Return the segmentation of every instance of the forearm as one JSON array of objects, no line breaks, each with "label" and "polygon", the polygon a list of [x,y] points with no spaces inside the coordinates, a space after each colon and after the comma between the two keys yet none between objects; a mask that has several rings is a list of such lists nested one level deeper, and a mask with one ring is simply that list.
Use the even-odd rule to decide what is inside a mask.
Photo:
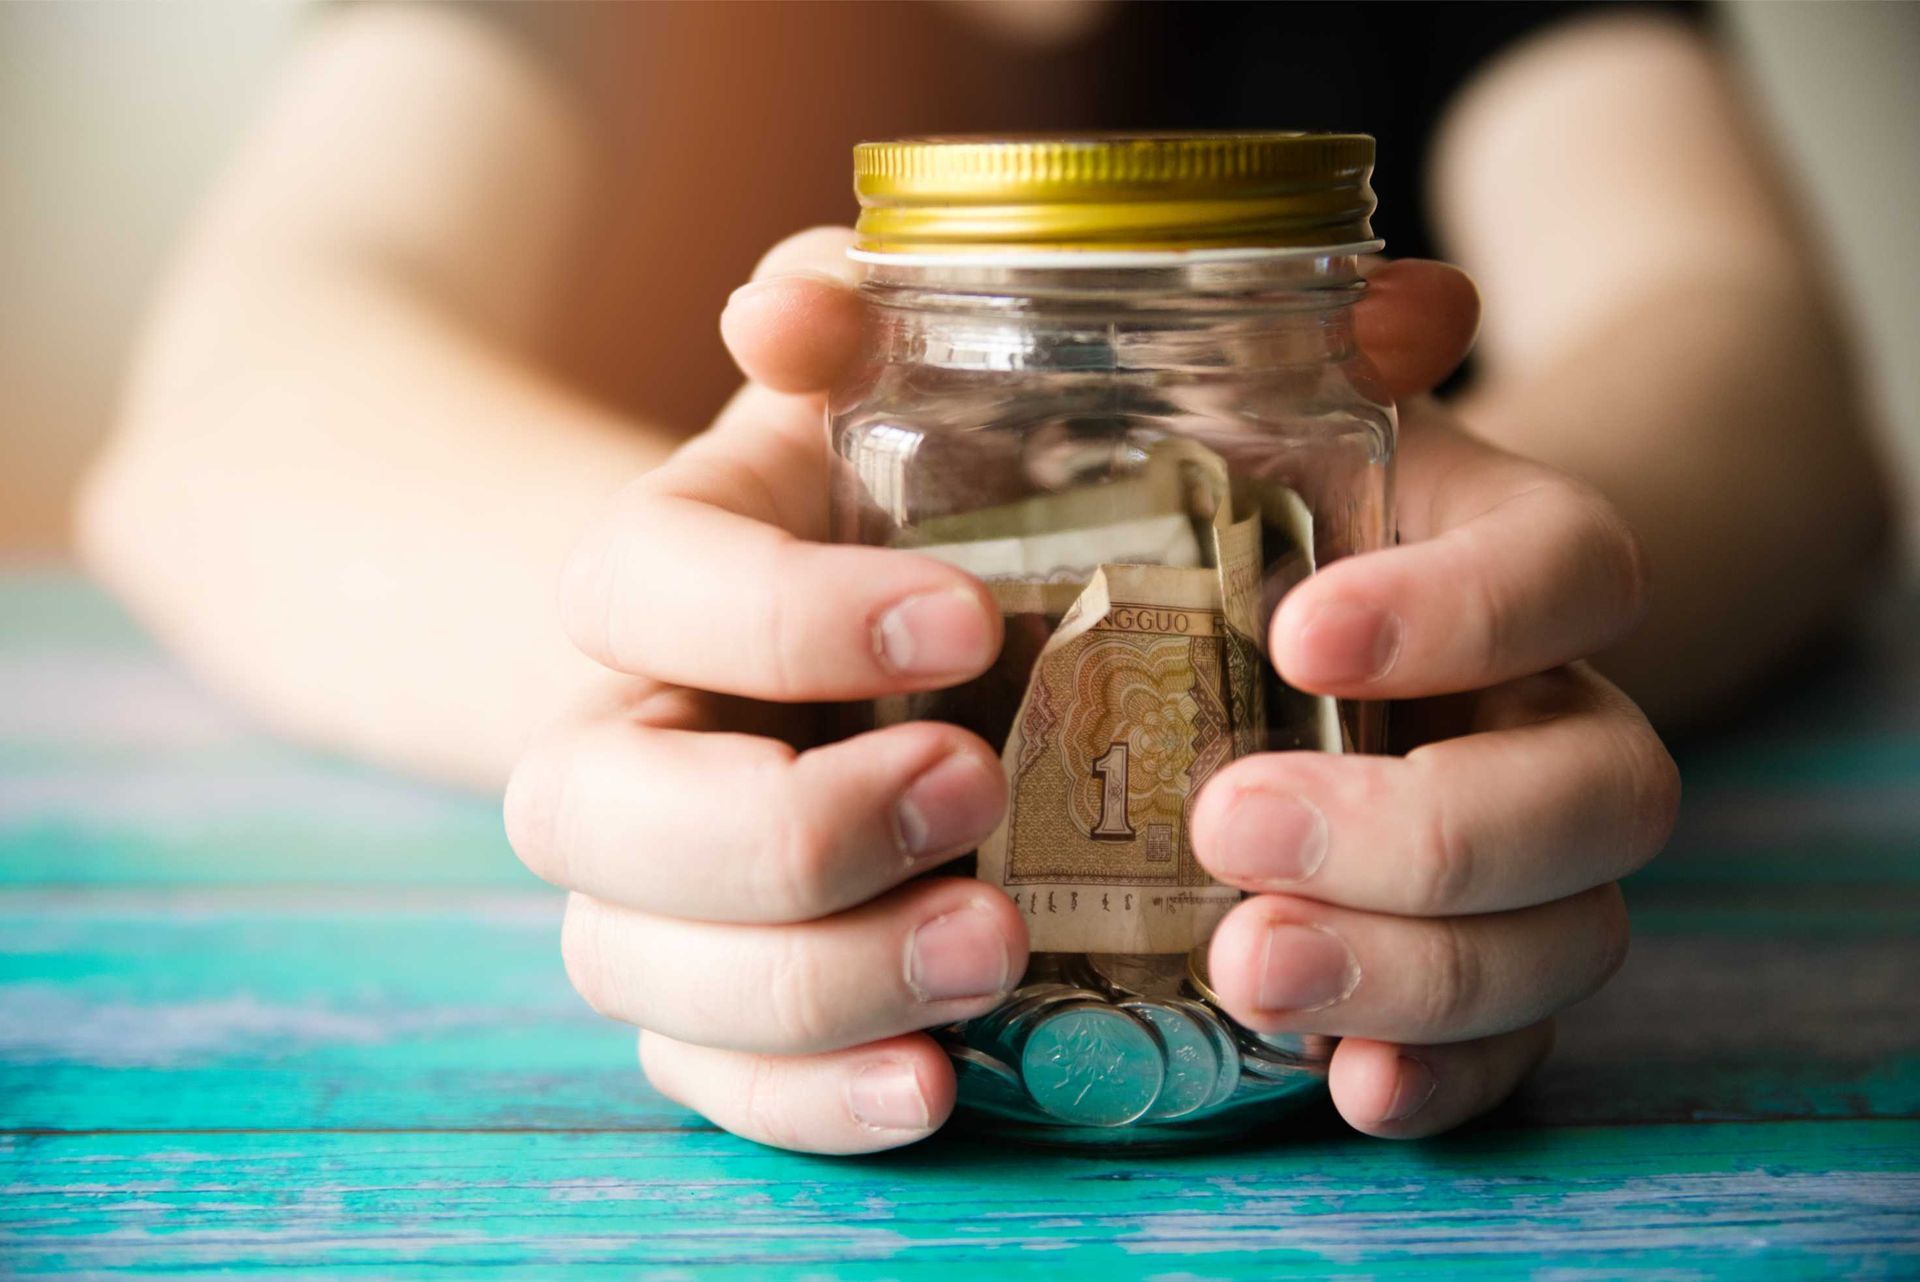
[{"label": "forearm", "polygon": [[1737,84],[1710,41],[1691,26],[1619,10],[1553,30],[1509,54],[1461,99],[1443,127],[1434,187],[1450,249],[1477,278],[1485,304],[1479,383],[1461,409],[1490,439],[1591,481],[1621,510],[1649,551],[1652,611],[1643,628],[1602,664],[1667,726],[1708,715],[1836,617],[1874,570],[1890,503],[1868,439],[1843,336],[1827,301],[1818,260],[1749,122]]},{"label": "forearm", "polygon": [[[463,781],[498,783],[539,711],[591,671],[560,636],[552,603],[559,566],[579,524],[615,487],[661,458],[671,445],[574,398],[402,285],[333,264],[217,265],[190,279],[156,318],[141,383],[170,389],[136,398],[116,441],[98,465],[84,498],[80,534],[86,561],[169,645],[283,732],[345,751]],[[207,343],[223,350],[218,377],[175,377]]]},{"label": "forearm", "polygon": [[1611,500],[1641,537],[1651,569],[1651,607],[1645,623],[1628,641],[1602,658],[1601,666],[1665,725],[1683,724],[1717,712],[1809,638],[1838,621],[1883,563],[1890,498],[1873,454],[1842,344],[1814,289],[1791,275],[1676,278],[1663,290],[1647,292],[1524,373],[1492,380],[1462,402],[1463,416],[1487,438],[1589,480]]},{"label": "forearm", "polygon": [[84,494],[79,533],[87,563],[192,664],[284,731],[318,743],[452,778],[497,784],[538,711],[590,670],[559,637],[553,604],[558,568],[576,530],[605,495],[664,455],[672,442],[571,395],[540,372],[538,359],[570,278],[563,268],[587,210],[598,160],[575,101],[541,64],[455,8],[366,5],[330,12],[287,70],[275,97],[205,206],[143,333],[117,433]]}]

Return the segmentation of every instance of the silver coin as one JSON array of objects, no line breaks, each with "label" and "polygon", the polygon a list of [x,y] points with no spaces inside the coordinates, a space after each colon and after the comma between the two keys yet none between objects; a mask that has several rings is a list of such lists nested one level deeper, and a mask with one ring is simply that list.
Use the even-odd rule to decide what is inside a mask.
[{"label": "silver coin", "polygon": [[1165,1004],[1190,1016],[1203,1028],[1215,1046],[1219,1061],[1219,1071],[1207,1107],[1214,1107],[1230,1099],[1238,1086],[1241,1073],[1241,1049],[1233,1034],[1230,1023],[1214,1009],[1199,1001],[1178,998],[1167,1000]]},{"label": "silver coin", "polygon": [[1020,1073],[1033,1100],[1047,1112],[1072,1124],[1118,1128],[1140,1118],[1152,1108],[1167,1078],[1164,1053],[1156,1032],[1134,1014],[1102,1003],[1076,1002],[1050,1010],[1027,1034],[1020,1060]]},{"label": "silver coin", "polygon": [[1224,1010],[1224,1003],[1212,986],[1209,959],[1210,942],[1199,945],[1189,952],[1187,960],[1187,985],[1204,1001],[1210,1006]]},{"label": "silver coin", "polygon": [[1061,977],[1062,981],[1084,989],[1100,991],[1104,988],[1101,978],[1088,963],[1087,955],[1077,953],[1062,955]]},{"label": "silver coin", "polygon": [[1087,966],[1107,989],[1123,996],[1159,999],[1178,996],[1187,977],[1187,959],[1184,955],[1110,954],[1088,954],[1085,959]]},{"label": "silver coin", "polygon": [[1069,1005],[1090,1003],[1104,1005],[1108,1002],[1102,995],[1086,989],[1070,989],[1064,992],[1049,993],[1021,1006],[994,1028],[991,1050],[1009,1063],[1017,1063],[1033,1029],[1055,1011]]},{"label": "silver coin", "polygon": [[1018,1073],[1009,1065],[988,1054],[964,1046],[949,1048],[948,1053],[953,1060],[959,1101],[971,1107],[989,1112],[1017,1117],[1030,1115],[1032,1103]]},{"label": "silver coin", "polygon": [[1079,955],[1075,954],[1041,952],[1030,954],[1027,970],[1022,981],[1022,987],[1047,982],[1071,982],[1066,980],[1067,967]]},{"label": "silver coin", "polygon": [[1098,994],[1062,984],[1044,983],[1020,989],[999,1007],[965,1025],[965,1038],[968,1044],[1010,1063],[1017,1062],[1026,1035],[1035,1020],[1057,1006],[1070,1002],[1098,999]]},{"label": "silver coin", "polygon": [[1290,1080],[1301,1077],[1324,1079],[1327,1073],[1327,1063],[1304,1060],[1288,1056],[1262,1054],[1245,1047],[1243,1042],[1243,1052],[1240,1063],[1243,1076],[1252,1076],[1268,1081]]},{"label": "silver coin", "polygon": [[1015,1014],[1054,993],[1071,993],[1079,990],[1063,984],[1047,982],[1023,986],[1015,990],[998,1007],[960,1025],[964,1035],[971,1041],[979,1037],[988,1036]]},{"label": "silver coin", "polygon": [[[1154,1103],[1141,1120],[1148,1122],[1167,1121],[1187,1116],[1211,1104],[1221,1078],[1222,1058],[1214,1040],[1194,1016],[1169,1004],[1143,1000],[1121,1002],[1120,1009],[1130,1012],[1152,1027],[1162,1040],[1167,1077]],[[1237,1078],[1238,1057],[1231,1064]]]},{"label": "silver coin", "polygon": [[1247,1029],[1244,1034],[1258,1044],[1259,1049],[1276,1053],[1280,1056],[1302,1061],[1326,1059],[1330,1054],[1333,1040],[1320,1035],[1288,1032],[1262,1033]]},{"label": "silver coin", "polygon": [[1238,1033],[1244,1063],[1252,1070],[1279,1072],[1300,1068],[1324,1070],[1337,1040],[1322,1035],[1286,1033],[1262,1034],[1239,1026]]},{"label": "silver coin", "polygon": [[981,1071],[996,1079],[1008,1089],[1024,1094],[1024,1087],[1017,1071],[1011,1066],[988,1054],[964,1046],[951,1049],[950,1054],[957,1065],[964,1064]]}]

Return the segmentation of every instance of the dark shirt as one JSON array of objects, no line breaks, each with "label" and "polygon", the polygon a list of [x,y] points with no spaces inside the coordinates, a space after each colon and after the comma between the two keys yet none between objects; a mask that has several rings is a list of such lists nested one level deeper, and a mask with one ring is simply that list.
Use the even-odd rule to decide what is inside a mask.
[{"label": "dark shirt", "polygon": [[[1117,110],[1114,127],[1177,129],[1320,129],[1366,132],[1377,137],[1374,188],[1380,203],[1374,227],[1393,257],[1442,256],[1426,200],[1428,160],[1447,105],[1482,66],[1528,36],[1602,6],[1580,2],[1436,3],[1300,3],[1270,4],[1144,3],[1125,6],[1119,32],[1126,82],[1136,96]],[[1661,9],[1696,14],[1698,5],[1660,4]]]},{"label": "dark shirt", "polygon": [[[850,146],[858,140],[907,134],[1024,131],[1310,128],[1372,133],[1378,139],[1375,228],[1393,257],[1442,256],[1425,198],[1427,161],[1448,103],[1482,66],[1525,38],[1597,6],[1590,3],[1116,3],[1083,37],[1056,45],[1022,44],[944,4],[716,2],[612,4],[478,4],[466,7],[539,52],[589,105],[585,115],[605,136],[599,227],[586,229],[569,292],[568,373],[615,404],[693,430],[705,422],[737,378],[710,327],[728,292],[776,238],[811,224],[852,222]],[[658,316],[698,326],[683,342],[636,335],[630,313],[637,299]]]}]

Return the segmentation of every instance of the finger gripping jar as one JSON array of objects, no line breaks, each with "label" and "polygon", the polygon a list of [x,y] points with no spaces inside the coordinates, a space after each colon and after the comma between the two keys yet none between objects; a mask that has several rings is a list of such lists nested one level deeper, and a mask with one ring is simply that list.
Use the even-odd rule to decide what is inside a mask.
[{"label": "finger gripping jar", "polygon": [[858,244],[869,321],[864,356],[831,399],[833,538],[934,556],[982,579],[1005,615],[1005,646],[990,671],[954,689],[875,700],[846,709],[849,733],[923,717],[962,724],[999,750],[1009,786],[1007,817],[971,858],[939,871],[975,875],[1011,896],[1030,932],[1031,963],[1014,992],[989,1015],[934,1031],[953,1057],[961,1102],[983,1125],[1036,1142],[1194,1141],[1243,1131],[1321,1092],[1332,1042],[1321,1036],[1253,1033],[1230,1016],[1209,980],[1208,941],[1243,893],[1214,881],[1196,859],[1187,820],[1205,782],[1235,758],[1277,750],[1380,751],[1383,709],[1304,693],[1283,682],[1267,658],[1269,621],[1282,595],[1318,566],[1392,542],[1393,404],[1355,345],[1352,309],[1363,288],[1358,259],[1380,247],[1370,230],[1373,141],[1364,135],[1280,133],[1038,139],[938,138],[862,144],[855,150]]}]

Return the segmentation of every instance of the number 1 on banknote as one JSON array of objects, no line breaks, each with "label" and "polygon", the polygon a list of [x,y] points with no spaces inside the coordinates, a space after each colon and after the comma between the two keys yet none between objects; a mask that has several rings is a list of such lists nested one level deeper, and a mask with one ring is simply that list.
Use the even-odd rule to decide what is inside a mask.
[{"label": "number 1 on banknote", "polygon": [[1104,755],[1092,762],[1092,770],[1099,782],[1101,793],[1100,821],[1090,835],[1097,840],[1130,840],[1136,835],[1127,817],[1128,783],[1128,750],[1126,742],[1114,741]]},{"label": "number 1 on banknote", "polygon": [[[928,526],[945,539],[916,548],[983,576],[1009,618],[1058,620],[1018,680],[1019,706],[1006,725],[1002,761],[1009,785],[1008,815],[978,850],[977,874],[1006,891],[1025,915],[1034,952],[1182,954],[1203,941],[1241,894],[1209,878],[1192,852],[1186,815],[1202,784],[1229,761],[1267,746],[1273,714],[1289,722],[1285,743],[1341,750],[1341,733],[1332,700],[1307,697],[1277,684],[1273,695],[1260,637],[1264,615],[1280,593],[1312,568],[1312,524],[1305,505],[1289,488],[1229,479],[1222,461],[1190,440],[1163,441],[1139,476],[1112,485],[1030,500]],[[912,699],[884,709],[890,720],[917,714]]]}]

